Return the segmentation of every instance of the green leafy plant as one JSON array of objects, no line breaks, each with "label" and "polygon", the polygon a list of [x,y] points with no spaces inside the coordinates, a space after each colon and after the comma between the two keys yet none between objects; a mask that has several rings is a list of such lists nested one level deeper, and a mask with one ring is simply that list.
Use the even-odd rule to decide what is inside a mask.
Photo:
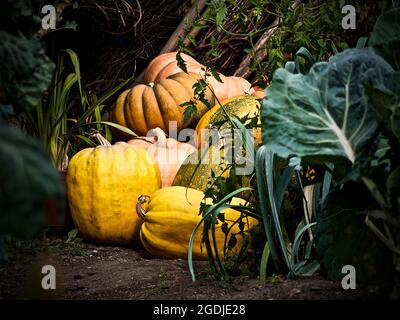
[{"label": "green leafy plant", "polygon": [[[184,34],[179,42],[178,47],[182,52],[201,57],[203,63],[210,66],[217,66],[224,73],[235,72],[230,67],[239,63],[243,53],[247,54],[251,57],[249,71],[260,85],[265,85],[269,83],[275,70],[284,66],[287,61],[292,59],[299,47],[305,47],[320,61],[326,60],[329,56],[335,53],[336,48],[345,49],[354,46],[359,36],[366,36],[375,22],[377,16],[390,7],[392,0],[380,0],[373,3],[335,1],[218,1],[208,1],[206,11],[193,22],[186,25]],[[344,32],[341,25],[342,15],[341,8],[347,4],[355,5],[357,14],[357,25],[362,27],[350,32]],[[267,42],[257,43],[265,32],[270,32],[274,29],[273,34]],[[195,39],[194,34],[199,35]]]},{"label": "green leafy plant", "polygon": [[[369,145],[376,137],[378,133],[378,123],[371,105],[364,92],[363,82],[366,77],[377,78],[390,71],[392,67],[370,49],[350,49],[332,57],[328,63],[323,62],[315,64],[307,75],[293,74],[284,69],[278,69],[274,76],[274,84],[267,90],[274,97],[264,101],[264,111],[262,115],[262,122],[270,121],[263,131],[263,140],[280,156],[284,158],[294,154],[304,159],[308,157],[321,157],[322,161],[332,158],[344,158],[353,163],[369,149]],[[300,138],[293,138],[300,133]],[[288,107],[282,109],[282,104]]]},{"label": "green leafy plant", "polygon": [[34,35],[40,27],[40,19],[35,13],[40,4],[39,1],[30,1],[22,0],[17,2],[9,0],[5,0],[0,5],[0,36],[2,43],[0,50],[0,88],[3,88],[7,102],[0,101],[0,106],[3,110],[10,102],[12,107],[10,113],[20,113],[26,110],[32,110],[38,105],[43,93],[48,87],[51,81],[53,72],[55,68],[54,63],[45,55],[45,45],[39,38]]},{"label": "green leafy plant", "polygon": [[[299,222],[292,239],[288,236],[285,226],[283,215],[283,205],[284,193],[287,189],[292,178],[295,175],[304,196],[304,191],[299,173],[300,169],[300,159],[296,158],[291,158],[288,166],[282,171],[278,165],[279,159],[266,146],[262,146],[257,152],[256,164],[257,182],[257,187],[264,228],[267,238],[265,255],[271,255],[276,270],[281,273],[288,273],[289,276],[293,276],[313,273],[319,269],[319,265],[317,261],[311,257],[312,252],[313,238],[311,233],[305,244],[304,257],[299,255],[303,237],[309,229],[316,225],[311,220],[312,215],[306,210],[304,219]],[[262,260],[261,270],[265,270],[267,257],[263,257]]]},{"label": "green leafy plant", "polygon": [[27,110],[31,110],[35,108],[40,100],[44,91],[45,91],[50,83],[54,68],[54,63],[45,55],[43,43],[36,39],[27,39],[23,37],[10,34],[0,29],[0,37],[3,43],[0,49],[0,58],[2,62],[0,65],[0,83],[15,109],[17,113]]},{"label": "green leafy plant", "polygon": [[9,234],[19,237],[27,238],[31,238],[44,230],[47,225],[47,216],[64,209],[64,190],[60,176],[53,166],[50,158],[39,141],[35,138],[29,137],[24,134],[19,130],[0,123],[0,141],[1,145],[0,160],[0,174],[2,185],[0,192],[0,237]]},{"label": "green leafy plant", "polygon": [[[314,64],[308,74],[294,74],[284,69],[279,69],[275,72],[272,85],[267,90],[268,99],[264,99],[262,110],[263,140],[266,147],[273,153],[283,158],[298,156],[302,164],[319,163],[325,166],[327,175],[331,175],[331,181],[323,185],[322,193],[317,194],[318,203],[316,232],[318,236],[316,243],[320,262],[330,276],[339,276],[341,265],[354,263],[356,269],[360,268],[363,281],[375,281],[377,273],[384,272],[383,266],[377,262],[378,252],[384,254],[378,244],[369,247],[345,245],[352,235],[361,237],[366,227],[392,252],[396,270],[399,271],[399,211],[398,200],[400,195],[398,185],[399,149],[398,128],[399,96],[398,67],[394,52],[399,40],[399,36],[396,18],[399,14],[399,9],[392,9],[378,19],[369,43],[370,48],[360,49],[348,49],[331,57],[328,62]],[[361,188],[372,196],[373,203],[350,201],[341,195],[341,190],[351,183],[356,183],[353,192]]]},{"label": "green leafy plant", "polygon": [[[130,80],[130,78],[109,91],[99,98],[94,93],[86,92],[81,80],[81,75],[79,61],[77,55],[71,50],[67,49],[60,54],[55,72],[49,89],[47,94],[39,103],[38,107],[30,112],[24,112],[35,135],[42,141],[53,160],[54,164],[58,170],[65,170],[68,163],[68,155],[78,150],[71,150],[71,147],[79,146],[78,141],[82,142],[86,145],[95,145],[88,137],[91,133],[91,129],[100,131],[103,125],[106,125],[105,134],[108,139],[112,138],[107,126],[112,126],[129,134],[134,135],[135,134],[128,129],[107,121],[102,121],[101,116],[103,110],[108,100],[121,90]],[[67,59],[71,62],[73,69],[72,71]]]}]

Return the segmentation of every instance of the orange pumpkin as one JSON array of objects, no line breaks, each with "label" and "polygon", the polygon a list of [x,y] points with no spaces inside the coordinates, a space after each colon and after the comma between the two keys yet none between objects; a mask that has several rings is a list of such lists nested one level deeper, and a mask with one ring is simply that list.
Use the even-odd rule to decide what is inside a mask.
[{"label": "orange pumpkin", "polygon": [[266,97],[265,90],[258,86],[254,86],[252,87],[251,87],[250,91],[251,95],[257,98],[262,99]]},{"label": "orange pumpkin", "polygon": [[[152,60],[146,69],[144,75],[144,83],[148,83],[168,78],[171,75],[182,72],[184,71],[178,66],[176,58],[177,52],[168,52],[170,53],[165,53],[158,56]],[[194,73],[198,74],[202,72],[201,68],[205,67],[193,58],[187,54],[181,53],[181,56],[185,62],[188,72]]]},{"label": "orange pumpkin", "polygon": [[[196,104],[197,114],[193,115],[186,121],[184,121],[184,114],[185,108],[180,105],[194,99],[193,85],[198,81],[199,76],[191,73],[187,74],[182,72],[157,81],[148,85],[140,84],[122,93],[117,100],[111,116],[113,121],[121,125],[129,128],[137,134],[141,136],[145,136],[148,130],[158,127],[165,132],[169,129],[169,121],[176,121],[178,131],[191,125],[197,123],[197,121],[204,113],[208,111],[208,107],[202,102],[197,99]],[[205,98],[209,101],[210,105],[214,105],[214,97],[207,87],[205,94]]]},{"label": "orange pumpkin", "polygon": [[246,80],[244,78],[231,76],[227,77],[221,74],[220,73],[220,78],[222,82],[217,81],[213,76],[209,81],[213,88],[215,95],[220,102],[229,99],[233,97],[240,96],[251,93],[251,84]]},{"label": "orange pumpkin", "polygon": [[158,165],[160,170],[161,176],[162,187],[167,187],[171,185],[179,169],[186,158],[198,149],[188,143],[181,142],[171,138],[167,138],[165,133],[159,128],[156,128],[149,131],[146,137],[142,137],[130,140],[128,144],[134,145],[146,149],[146,150]]},{"label": "orange pumpkin", "polygon": [[[245,79],[241,77],[235,77],[233,76],[229,77],[219,74],[222,81],[221,83],[212,76],[206,77],[213,88],[214,93],[219,102],[233,97],[251,93],[251,84]],[[176,59],[177,52],[171,52],[169,53],[161,54],[150,62],[144,73],[144,82],[148,83],[165,79],[172,75],[184,71],[178,67]],[[205,71],[205,66],[198,62],[190,56],[181,52],[181,56],[186,63],[187,71],[204,77]]]}]

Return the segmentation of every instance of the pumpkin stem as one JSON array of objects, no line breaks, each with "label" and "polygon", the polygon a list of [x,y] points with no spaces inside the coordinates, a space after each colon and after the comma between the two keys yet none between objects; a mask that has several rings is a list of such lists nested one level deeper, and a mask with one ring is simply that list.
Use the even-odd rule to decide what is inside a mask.
[{"label": "pumpkin stem", "polygon": [[104,137],[98,132],[94,133],[90,136],[96,139],[98,141],[99,145],[104,146],[111,146],[111,143]]},{"label": "pumpkin stem", "polygon": [[161,128],[157,127],[156,128],[149,130],[147,136],[148,137],[154,136],[157,143],[159,147],[164,148],[168,147],[167,146],[167,139],[166,134]]},{"label": "pumpkin stem", "polygon": [[138,200],[136,206],[136,212],[139,217],[143,220],[145,220],[146,210],[141,206],[148,201],[146,200],[150,198],[148,195],[140,195],[138,198]]},{"label": "pumpkin stem", "polygon": [[154,87],[154,82],[150,82],[148,85],[152,88]]}]

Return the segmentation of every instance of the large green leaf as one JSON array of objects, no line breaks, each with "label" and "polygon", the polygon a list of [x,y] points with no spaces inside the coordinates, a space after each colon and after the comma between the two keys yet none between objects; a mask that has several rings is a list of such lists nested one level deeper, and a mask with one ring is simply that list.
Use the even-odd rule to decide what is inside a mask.
[{"label": "large green leaf", "polygon": [[400,71],[386,74],[384,74],[381,78],[374,81],[369,81],[366,85],[367,93],[371,100],[374,108],[378,116],[386,127],[397,139],[400,143]]},{"label": "large green leaf", "polygon": [[267,90],[267,98],[263,100],[262,109],[263,142],[280,156],[285,158],[292,155],[307,159],[309,157],[315,161],[338,160],[346,159],[351,163],[356,162],[357,158],[366,151],[379,132],[377,120],[363,85],[366,77],[380,78],[380,75],[392,71],[391,66],[371,49],[350,49],[334,56],[326,63],[316,63],[307,75],[293,74],[283,69],[278,69],[274,75],[272,84]]},{"label": "large green leaf", "polygon": [[61,180],[60,174],[55,170],[49,157],[38,140],[26,136],[16,128],[11,128],[0,124],[0,179],[1,183],[0,188],[0,234],[4,234],[11,233],[18,236],[25,237],[30,237],[42,230],[47,224],[47,219],[45,214],[56,213],[56,210],[63,210],[64,189]]},{"label": "large green leaf", "polygon": [[36,107],[42,97],[43,93],[48,87],[52,78],[55,67],[52,61],[46,56],[43,44],[36,38],[27,39],[22,36],[18,37],[4,31],[0,29],[0,38],[2,41],[0,48],[0,82],[3,86],[7,96],[11,101],[17,112],[28,110]]},{"label": "large green leaf", "polygon": [[357,283],[362,282],[381,284],[390,284],[393,279],[392,257],[390,252],[383,244],[369,229],[364,222],[365,214],[370,210],[374,210],[376,205],[371,197],[367,196],[368,192],[363,185],[351,182],[344,185],[343,190],[336,190],[330,194],[326,208],[317,218],[316,235],[316,244],[318,259],[322,268],[330,279],[340,280],[344,276],[341,272],[343,265],[353,265],[356,271]]},{"label": "large green leaf", "polygon": [[375,48],[396,70],[400,70],[400,8],[395,8],[386,12],[379,17],[375,25],[369,41],[369,45]]}]

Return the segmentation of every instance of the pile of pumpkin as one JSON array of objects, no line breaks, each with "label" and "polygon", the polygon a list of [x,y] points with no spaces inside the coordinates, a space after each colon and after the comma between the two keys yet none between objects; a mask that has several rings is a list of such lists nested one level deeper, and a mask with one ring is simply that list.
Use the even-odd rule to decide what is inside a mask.
[{"label": "pile of pumpkin", "polygon": [[[202,102],[197,101],[197,113],[184,123],[184,109],[180,104],[193,99],[193,86],[198,79],[204,75],[204,67],[191,57],[182,53],[187,66],[188,73],[184,73],[178,66],[176,60],[176,51],[158,56],[148,66],[143,79],[149,85],[139,84],[123,92],[116,101],[111,118],[115,123],[127,127],[140,136],[127,142],[118,142],[113,145],[106,142],[95,148],[87,148],[77,153],[70,161],[67,174],[67,187],[70,210],[76,227],[87,241],[108,245],[133,245],[141,242],[145,249],[154,256],[164,258],[186,258],[189,240],[193,230],[201,219],[199,213],[205,190],[212,170],[218,170],[219,165],[211,164],[197,165],[196,161],[204,157],[204,151],[211,157],[214,149],[202,146],[200,132],[221,120],[224,116],[219,103],[209,110]],[[212,89],[208,88],[205,95],[211,104],[217,99],[222,102],[226,110],[240,118],[258,113],[260,91],[251,96],[253,89],[245,79],[220,75],[222,83],[213,78],[208,80]],[[196,126],[195,132],[199,133],[198,149],[191,144],[175,140],[166,136],[168,121],[176,121],[178,131],[184,128]],[[241,216],[238,211],[231,209],[224,209],[225,221],[232,224],[228,235],[241,233],[236,220]],[[198,232],[193,245],[193,259],[207,259],[207,253],[202,243],[202,234]],[[226,235],[218,223],[216,232],[219,251],[223,250]],[[247,218],[246,233],[257,221],[251,218]],[[236,204],[245,204],[245,200],[234,198],[231,203]]]}]

